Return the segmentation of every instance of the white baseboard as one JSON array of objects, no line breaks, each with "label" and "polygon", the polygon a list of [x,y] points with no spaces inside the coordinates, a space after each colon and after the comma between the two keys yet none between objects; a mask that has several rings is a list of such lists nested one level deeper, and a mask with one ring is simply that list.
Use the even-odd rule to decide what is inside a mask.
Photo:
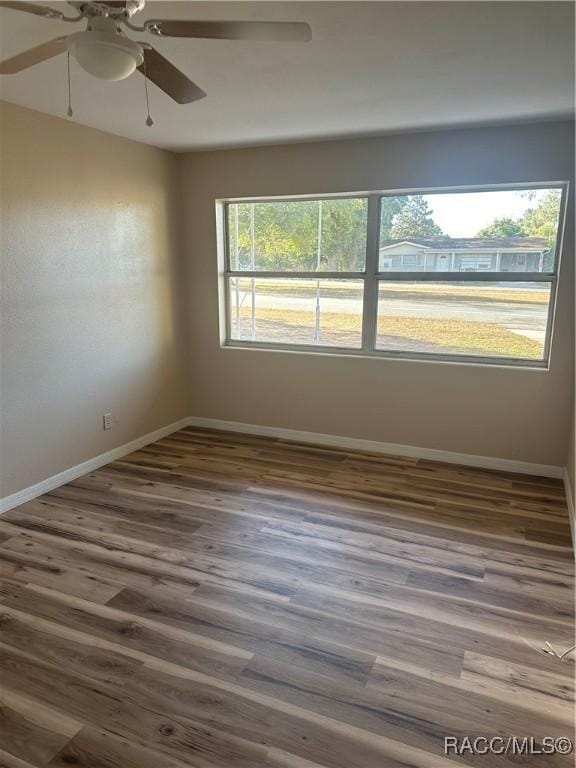
[{"label": "white baseboard", "polygon": [[564,467],[563,476],[565,492],[569,515],[573,543],[575,550],[575,557],[576,555],[576,513],[574,496],[569,476],[568,469]]},{"label": "white baseboard", "polygon": [[558,466],[537,464],[420,447],[276,427],[265,426],[200,417],[187,417],[77,465],[8,496],[0,499],[0,514],[82,476],[185,427],[190,426],[277,438],[299,442],[406,457],[436,461],[473,467],[564,479],[572,523],[574,523],[574,503],[567,480],[566,470]]},{"label": "white baseboard", "polygon": [[185,418],[142,436],[134,440],[79,464],[8,496],[0,498],[0,514],[29,501],[56,488],[122,457],[181,429],[188,425],[189,419]]},{"label": "white baseboard", "polygon": [[364,451],[443,462],[481,468],[555,478],[563,478],[563,467],[503,459],[400,444],[390,443],[275,427],[265,426],[200,417],[190,417],[187,424],[192,426],[264,436],[347,449]]}]

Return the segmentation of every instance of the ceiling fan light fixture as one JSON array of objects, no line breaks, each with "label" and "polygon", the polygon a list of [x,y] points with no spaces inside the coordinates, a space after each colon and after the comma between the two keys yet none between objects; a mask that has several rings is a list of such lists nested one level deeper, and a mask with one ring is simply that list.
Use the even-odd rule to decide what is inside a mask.
[{"label": "ceiling fan light fixture", "polygon": [[116,31],[102,31],[93,29],[69,35],[66,41],[67,50],[73,55],[83,69],[93,76],[103,80],[116,81],[128,78],[143,61],[143,52],[141,46]]},{"label": "ceiling fan light fixture", "polygon": [[0,7],[74,23],[84,21],[88,24],[85,31],[52,39],[0,62],[0,75],[14,75],[68,51],[68,80],[70,54],[74,57],[83,69],[96,78],[111,81],[126,79],[138,69],[144,77],[144,84],[153,83],[177,104],[189,104],[205,97],[206,93],[147,41],[136,42],[125,35],[124,27],[133,32],[147,32],[161,37],[174,38],[230,40],[262,40],[272,42],[308,42],[311,38],[310,25],[304,22],[276,21],[225,21],[162,19],[145,19],[141,25],[132,23],[132,17],[143,10],[146,0],[68,0],[68,4],[75,8],[78,15],[73,17],[65,16],[61,11],[26,0],[0,0]]}]

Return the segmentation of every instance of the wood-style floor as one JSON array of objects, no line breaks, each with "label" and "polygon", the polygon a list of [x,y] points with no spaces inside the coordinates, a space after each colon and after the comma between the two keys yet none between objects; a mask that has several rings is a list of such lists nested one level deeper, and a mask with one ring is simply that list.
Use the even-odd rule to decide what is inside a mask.
[{"label": "wood-style floor", "polygon": [[[407,459],[321,448],[232,434],[186,429],[5,514],[0,520],[1,736],[0,766],[4,768],[184,768],[374,768],[509,765],[512,757],[444,757],[444,736],[567,736],[574,739],[573,660],[561,662],[538,651],[547,639],[561,650],[573,643],[573,559],[566,506],[561,482]],[[550,756],[522,760],[538,766],[573,765],[573,757]]]}]

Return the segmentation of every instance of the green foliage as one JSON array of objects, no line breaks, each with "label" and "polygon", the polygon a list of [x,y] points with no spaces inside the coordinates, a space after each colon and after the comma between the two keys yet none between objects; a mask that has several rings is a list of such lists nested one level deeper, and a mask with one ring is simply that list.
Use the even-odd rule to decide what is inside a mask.
[{"label": "green foliage", "polygon": [[539,237],[546,239],[551,249],[555,244],[559,216],[561,196],[560,190],[549,190],[535,207],[529,208],[519,219],[505,218],[497,218],[489,225],[478,231],[477,237],[491,237],[514,236]]},{"label": "green foliage", "polygon": [[394,219],[403,209],[408,203],[409,197],[403,196],[385,197],[381,198],[381,212],[380,235],[381,241],[392,239],[391,230]]},{"label": "green foliage", "polygon": [[513,219],[509,217],[497,218],[489,225],[481,229],[477,232],[477,237],[492,238],[520,236],[527,235],[523,228],[521,221]]},{"label": "green foliage", "polygon": [[443,236],[441,228],[434,222],[432,217],[433,213],[426,199],[421,195],[403,196],[403,203],[401,209],[393,216],[389,233],[390,238],[394,239],[411,238],[425,238]]},{"label": "green foliage", "polygon": [[355,199],[341,200],[335,199],[322,202],[322,213],[321,260],[322,267],[329,271],[361,271],[365,269],[366,247],[367,215],[367,199]]},{"label": "green foliage", "polygon": [[[315,271],[319,263],[319,271],[362,271],[365,264],[367,217],[367,200],[360,198],[317,201],[284,201],[257,203],[242,203],[229,206],[229,241],[232,269]],[[252,230],[255,238],[252,244]]]},{"label": "green foliage", "polygon": [[560,190],[549,190],[536,207],[528,209],[520,219],[520,223],[526,234],[530,236],[545,238],[551,248],[555,245],[560,208],[561,194]]},{"label": "green foliage", "polygon": [[[549,249],[544,258],[543,269],[547,271],[553,268],[557,233],[560,212],[561,190],[553,189],[548,191],[534,207],[527,209],[522,216],[515,220],[510,218],[496,218],[493,223],[477,232],[478,237],[491,237],[514,236],[537,237],[545,239]],[[534,200],[535,193],[530,192],[525,195]]]}]

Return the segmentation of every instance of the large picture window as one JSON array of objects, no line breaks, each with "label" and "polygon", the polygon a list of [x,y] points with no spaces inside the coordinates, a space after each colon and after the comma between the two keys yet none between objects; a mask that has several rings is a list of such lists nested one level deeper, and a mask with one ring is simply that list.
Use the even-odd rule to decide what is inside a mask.
[{"label": "large picture window", "polygon": [[424,191],[398,194],[377,193],[308,199],[280,199],[228,201],[224,205],[226,261],[223,277],[226,314],[225,345],[383,356],[546,366],[548,362],[566,185],[557,184],[523,187]]}]

